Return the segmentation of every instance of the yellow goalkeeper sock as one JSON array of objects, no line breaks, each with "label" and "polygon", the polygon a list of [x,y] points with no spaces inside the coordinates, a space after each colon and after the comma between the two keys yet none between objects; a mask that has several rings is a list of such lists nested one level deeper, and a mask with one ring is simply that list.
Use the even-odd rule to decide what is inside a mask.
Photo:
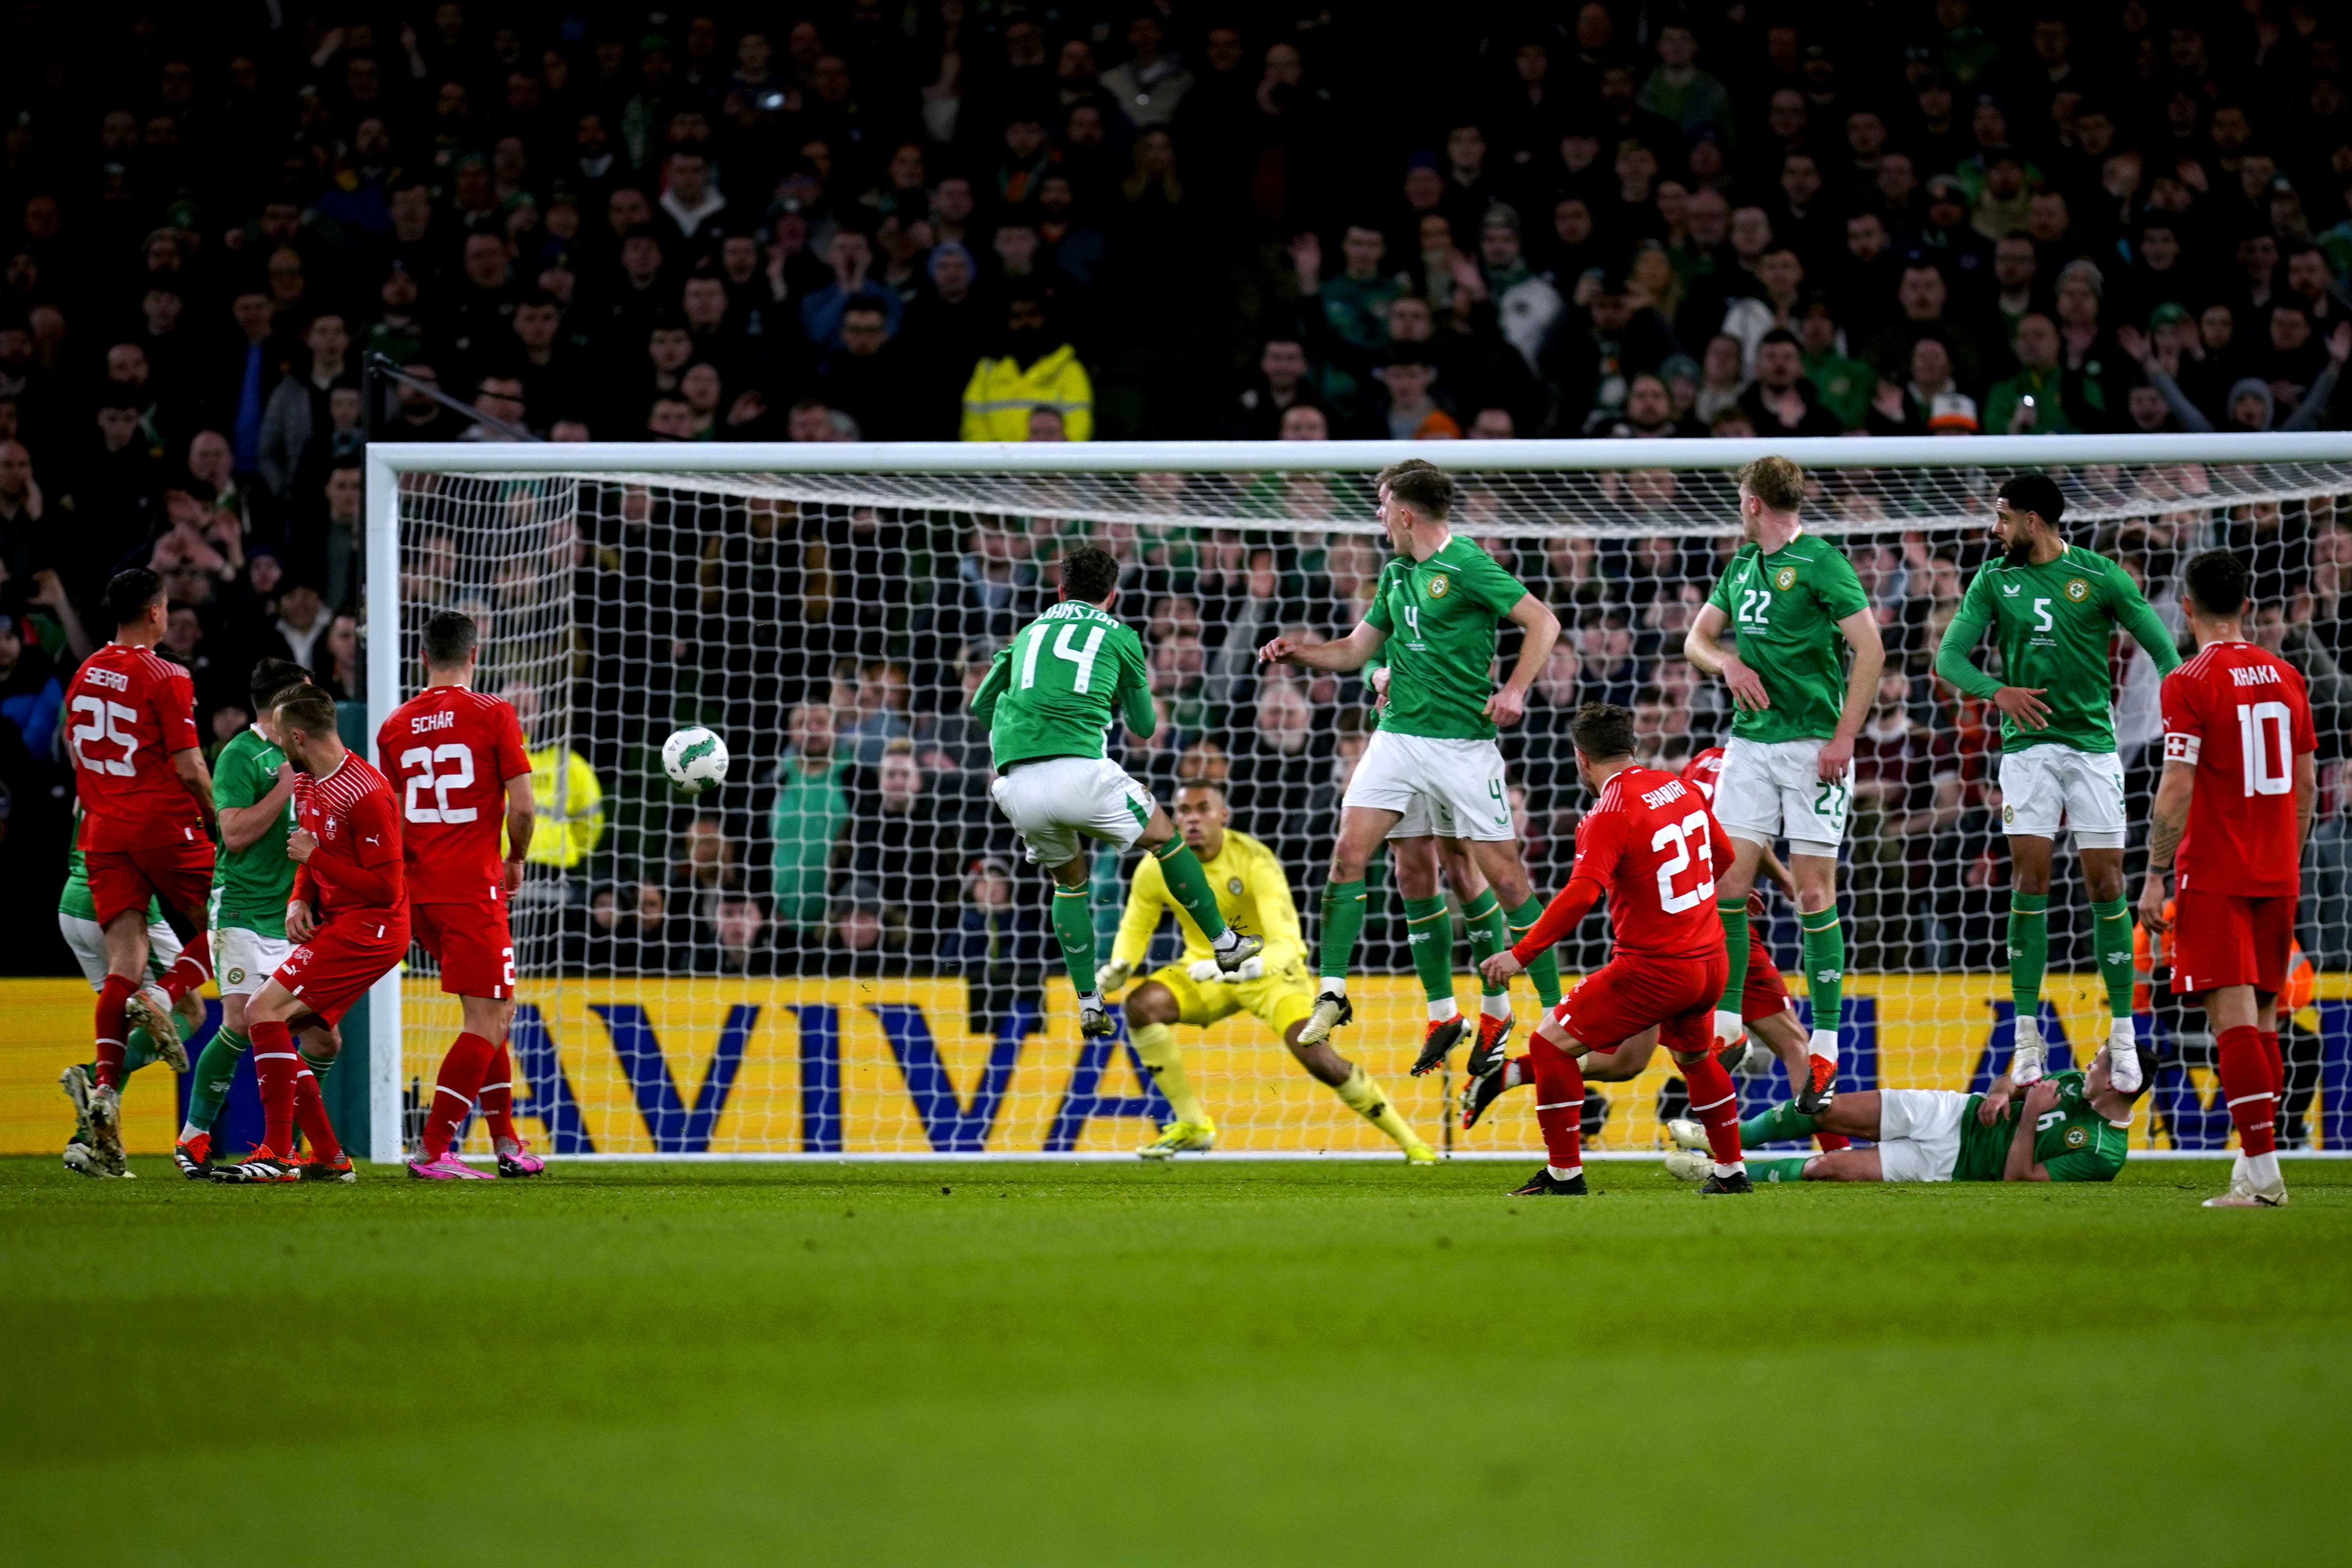
[{"label": "yellow goalkeeper sock", "polygon": [[1169,1103],[1175,1121],[1203,1124],[1208,1119],[1190,1086],[1173,1029],[1163,1023],[1130,1027],[1129,1036],[1140,1060]]},{"label": "yellow goalkeeper sock", "polygon": [[1334,1087],[1334,1092],[1350,1109],[1366,1117],[1402,1147],[1411,1149],[1423,1142],[1403,1120],[1380,1086],[1360,1065],[1356,1065],[1346,1081]]}]

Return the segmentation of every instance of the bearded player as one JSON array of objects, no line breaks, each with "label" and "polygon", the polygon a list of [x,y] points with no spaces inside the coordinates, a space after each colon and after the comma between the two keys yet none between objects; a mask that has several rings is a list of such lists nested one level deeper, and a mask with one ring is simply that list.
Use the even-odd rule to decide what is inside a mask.
[{"label": "bearded player", "polygon": [[1710,1021],[1724,987],[1722,931],[1714,908],[1717,869],[1730,863],[1732,846],[1699,794],[1676,776],[1635,763],[1632,714],[1615,704],[1586,704],[1570,726],[1579,776],[1600,798],[1578,825],[1576,858],[1568,883],[1518,943],[1482,966],[1489,980],[1507,980],[1537,954],[1568,935],[1605,895],[1614,944],[1611,962],[1587,979],[1534,1030],[1528,1057],[1549,1163],[1513,1195],[1583,1195],[1587,1189],[1581,1167],[1580,1129],[1585,1089],[1578,1059],[1590,1051],[1606,1054],[1654,1026],[1685,1077],[1694,1112],[1706,1126],[1716,1161],[1700,1191],[1708,1196],[1752,1192],[1740,1152],[1736,1089],[1715,1055]]},{"label": "bearded player", "polygon": [[1265,951],[1229,974],[1221,969],[1203,933],[1170,895],[1157,860],[1145,859],[1135,873],[1109,964],[1097,973],[1098,985],[1107,993],[1119,989],[1142,962],[1164,913],[1173,907],[1186,943],[1180,960],[1157,971],[1130,993],[1123,1007],[1137,1055],[1170,1103],[1173,1118],[1139,1153],[1145,1159],[1161,1160],[1213,1147],[1217,1130],[1190,1085],[1171,1026],[1206,1026],[1246,1010],[1276,1033],[1305,1070],[1399,1145],[1411,1165],[1435,1165],[1437,1159],[1365,1068],[1341,1057],[1329,1042],[1303,1046],[1299,1037],[1315,1001],[1292,891],[1279,858],[1260,840],[1230,828],[1224,785],[1213,780],[1193,780],[1179,785],[1173,817],[1184,841],[1198,858],[1229,925],[1249,923],[1264,934]]},{"label": "bearded player", "polygon": [[[131,1025],[142,1028],[176,1073],[189,1066],[171,1008],[208,977],[207,904],[213,876],[215,819],[211,779],[199,747],[190,673],[154,653],[167,626],[167,605],[161,580],[153,572],[135,567],[112,578],[104,595],[117,635],[77,670],[65,700],[82,819],[78,833],[95,919],[104,933],[106,966],[95,1014],[96,1081],[85,1109],[93,1146],[110,1168],[121,1163],[121,1089]],[[160,984],[162,1005],[141,990],[148,969],[150,906],[155,900],[185,919],[194,932]]]},{"label": "bearded player", "polygon": [[[2048,947],[2047,911],[2053,847],[2063,823],[2072,830],[2095,918],[2096,955],[2110,1003],[2107,1041],[2119,1089],[2137,1090],[2141,1076],[2133,1022],[2130,910],[2124,895],[2125,785],[2113,721],[2109,648],[2116,628],[2128,632],[2165,673],[2181,662],[2171,637],[2131,577],[2112,561],[2065,542],[2058,528],[2065,502],[2055,482],[2042,473],[2013,475],[2000,487],[1992,534],[2003,551],[1979,569],[1939,645],[1935,669],[1947,683],[1999,709],[2003,716],[2000,784],[2013,874],[2007,947],[2017,1034],[2011,1074],[2021,1088],[2038,1081],[2044,1068],[2039,1009]],[[1976,668],[1969,656],[1989,626],[2001,658],[1999,679]]]},{"label": "bearded player", "polygon": [[[1384,567],[1364,620],[1345,637],[1318,642],[1276,637],[1260,647],[1261,660],[1328,671],[1357,671],[1385,648],[1391,675],[1378,724],[1347,788],[1321,907],[1318,998],[1300,1038],[1314,1046],[1354,1016],[1346,985],[1365,915],[1365,871],[1371,854],[1423,803],[1452,818],[1428,830],[1469,839],[1479,868],[1505,905],[1515,934],[1529,929],[1541,910],[1523,864],[1507,798],[1496,727],[1515,723],[1524,711],[1526,693],[1559,637],[1558,617],[1473,541],[1452,531],[1449,521],[1456,489],[1453,478],[1428,462],[1412,458],[1379,475],[1380,517],[1397,556]],[[1508,620],[1524,633],[1514,668],[1498,689],[1495,681],[1496,627]],[[1434,1001],[1421,1065],[1433,1065],[1452,1040],[1434,1045],[1454,1009],[1448,982],[1446,996]],[[1443,909],[1429,883],[1430,899],[1407,902],[1408,916],[1433,922]],[[1557,971],[1548,950],[1540,950],[1538,973]]]},{"label": "bearded player", "polygon": [[460,1124],[479,1099],[489,1125],[499,1176],[535,1177],[544,1167],[520,1139],[511,1118],[511,1063],[506,1040],[514,1005],[515,967],[508,902],[519,887],[535,822],[530,772],[516,711],[507,701],[473,690],[478,647],[477,625],[464,615],[444,610],[428,619],[421,638],[426,689],[390,714],[377,734],[377,756],[403,800],[404,873],[414,936],[440,964],[442,991],[460,998],[461,1030],[441,1064],[412,1175],[421,1179],[493,1179],[449,1152]]},{"label": "bearded player", "polygon": [[[2224,551],[2197,556],[2187,568],[2184,609],[2199,651],[2161,687],[2166,762],[2151,809],[2147,873],[2139,898],[2140,920],[2151,932],[2170,931],[2173,992],[2200,998],[2218,1044],[2218,1069],[2241,1147],[2228,1190],[2205,1207],[2284,1207],[2288,1196],[2275,1154],[2275,1110],[2285,1084],[2274,1001],[2285,984],[2300,888],[2300,861],[2316,812],[2315,734],[2304,679],[2293,667],[2242,637],[2249,580],[2244,563]],[[2164,909],[2167,872],[2177,875],[2177,899],[2170,921]]]},{"label": "bearded player", "polygon": [[[1783,979],[1764,942],[1762,930],[1754,918],[1762,914],[1761,894],[1751,893],[1748,902],[1750,944],[1740,1009],[1743,1023],[1754,1037],[1717,1049],[1717,1058],[1730,1070],[1751,1074],[1768,1071],[1774,1056],[1784,1064],[1792,1084],[1803,1082],[1809,1061],[1808,1035],[1794,1012]],[[1530,1059],[1525,1056],[1498,1064],[1499,1052],[1482,1042],[1469,1058],[1462,1102],[1462,1126],[1470,1130],[1504,1091],[1532,1081]],[[1589,1055],[1580,1065],[1585,1082],[1631,1081],[1647,1069],[1660,1038],[1654,1026],[1628,1040],[1612,1053]],[[1679,777],[1711,805],[1724,750],[1711,747],[1692,758]],[[1760,857],[1759,871],[1793,900],[1796,889],[1792,876],[1769,848]],[[1849,1140],[1838,1132],[1820,1128],[1813,1134],[1822,1152],[1846,1149]]]},{"label": "bearded player", "polygon": [[[298,866],[286,914],[286,931],[298,945],[246,1008],[265,1123],[264,1142],[238,1163],[214,1165],[212,1179],[233,1184],[277,1184],[307,1181],[352,1182],[354,1173],[326,1115],[317,1082],[296,1051],[291,1031],[298,1026],[336,1026],[348,1008],[404,957],[410,938],[397,807],[388,783],[364,759],[347,751],[337,734],[333,698],[316,687],[306,687],[281,700],[276,715],[280,744],[297,771],[294,791],[297,826],[288,838],[288,852]],[[298,1121],[310,1147],[306,1156],[292,1153],[292,1131]]]}]

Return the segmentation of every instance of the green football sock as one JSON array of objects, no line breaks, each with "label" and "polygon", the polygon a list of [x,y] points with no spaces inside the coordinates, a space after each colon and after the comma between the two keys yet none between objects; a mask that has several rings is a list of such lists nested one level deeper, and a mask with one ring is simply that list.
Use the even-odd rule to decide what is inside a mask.
[{"label": "green football sock", "polygon": [[1835,908],[1803,914],[1801,918],[1801,954],[1808,980],[1812,1029],[1835,1032],[1842,1023],[1842,989],[1844,963],[1843,931]]},{"label": "green football sock", "polygon": [[1342,990],[1352,964],[1354,952],[1365,917],[1365,882],[1360,879],[1348,882],[1328,881],[1323,895],[1319,940],[1319,975],[1324,982],[1338,982],[1325,988]]},{"label": "green football sock", "polygon": [[1093,994],[1096,988],[1095,943],[1090,900],[1087,888],[1068,888],[1055,885],[1052,904],[1052,924],[1073,986],[1081,996]]},{"label": "green football sock", "polygon": [[215,1123],[233,1079],[237,1062],[251,1048],[248,1037],[222,1026],[208,1041],[194,1065],[184,1132],[209,1132]]},{"label": "green football sock", "polygon": [[1746,1169],[1753,1183],[1790,1183],[1802,1181],[1805,1167],[1811,1156],[1790,1156],[1767,1158],[1746,1161]]},{"label": "green football sock", "polygon": [[149,1032],[142,1028],[133,1028],[129,1031],[125,1045],[122,1073],[125,1078],[160,1058]]},{"label": "green football sock", "polygon": [[1226,932],[1226,925],[1199,860],[1181,838],[1172,837],[1151,852],[1159,861],[1168,890],[1213,944],[1222,942]]},{"label": "green football sock", "polygon": [[2134,984],[2132,924],[2127,901],[2120,898],[2112,900],[2094,902],[2098,962],[2107,989],[2111,1019],[2128,1020],[2133,1015]]},{"label": "green football sock", "polygon": [[1454,1000],[1452,961],[1451,920],[1445,900],[1442,898],[1403,900],[1408,932],[1408,944],[1414,968],[1429,1003]]},{"label": "green football sock", "polygon": [[[1547,950],[1528,963],[1526,972],[1533,984],[1542,1005],[1548,1009],[1559,1005],[1561,991],[1556,950]],[[1508,912],[1510,938],[1514,945],[1534,929],[1545,910],[1545,900],[1531,895],[1524,903]]]},{"label": "green football sock", "polygon": [[1727,967],[1727,986],[1717,1005],[1717,1010],[1738,1014],[1743,1011],[1744,988],[1751,945],[1746,898],[1718,898],[1717,911],[1724,936]]},{"label": "green football sock", "polygon": [[1742,1148],[1752,1148],[1773,1142],[1809,1139],[1816,1131],[1816,1120],[1798,1111],[1792,1100],[1774,1106],[1759,1115],[1742,1121],[1739,1125]]},{"label": "green football sock", "polygon": [[[1481,968],[1487,959],[1511,946],[1509,937],[1498,899],[1490,887],[1465,906],[1464,913],[1467,923],[1474,969]],[[1492,996],[1507,994],[1508,985],[1486,981],[1481,973],[1482,995]]]},{"label": "green football sock", "polygon": [[336,1058],[331,1056],[323,1059],[312,1057],[307,1050],[299,1050],[301,1064],[310,1070],[315,1080],[323,1086],[335,1063]]},{"label": "green football sock", "polygon": [[2016,892],[2011,895],[2008,938],[2008,952],[2011,993],[2016,1016],[2026,1019],[2037,1019],[2047,956],[2047,895]]}]

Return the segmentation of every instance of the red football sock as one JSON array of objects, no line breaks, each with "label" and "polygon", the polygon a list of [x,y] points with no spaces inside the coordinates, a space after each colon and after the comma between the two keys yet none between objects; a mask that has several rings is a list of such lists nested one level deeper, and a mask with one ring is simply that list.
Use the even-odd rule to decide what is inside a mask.
[{"label": "red football sock", "polygon": [[99,1087],[121,1089],[127,1036],[126,1004],[137,990],[133,981],[109,973],[100,988],[96,1005],[95,1024],[96,1063]]},{"label": "red football sock", "polygon": [[1545,1141],[1549,1166],[1559,1170],[1580,1169],[1580,1121],[1585,1090],[1580,1068],[1576,1059],[1538,1034],[1531,1041],[1528,1060],[1531,1066],[1537,1098],[1536,1117]]},{"label": "red football sock", "polygon": [[493,1139],[520,1143],[512,1119],[512,1067],[508,1045],[502,1040],[496,1047],[494,1056],[485,1071],[485,1079],[478,1091],[479,1105]]},{"label": "red football sock", "polygon": [[2242,1153],[2251,1158],[2274,1152],[2276,1096],[2259,1032],[2252,1026],[2241,1026],[2222,1030],[2219,1038],[2218,1069],[2231,1121],[2239,1135]]},{"label": "red football sock", "polygon": [[1736,1166],[1743,1163],[1739,1133],[1738,1092],[1727,1070],[1711,1053],[1703,1053],[1696,1062],[1682,1066],[1693,1116],[1704,1124],[1714,1160],[1718,1165]]},{"label": "red football sock", "polygon": [[323,1106],[321,1092],[314,1075],[306,1068],[297,1068],[293,1110],[314,1157],[330,1164],[341,1156],[341,1149]]},{"label": "red football sock", "polygon": [[2286,1086],[2280,1035],[2277,1030],[2262,1030],[2259,1036],[2269,1068],[2271,1087],[2274,1096],[2273,1108],[2274,1121],[2283,1122],[2285,1116],[2284,1098]]},{"label": "red football sock", "polygon": [[1814,1137],[1818,1149],[1823,1152],[1840,1152],[1850,1147],[1850,1141],[1845,1136],[1832,1132],[1816,1131]]},{"label": "red football sock", "polygon": [[461,1034],[455,1041],[440,1067],[422,1142],[425,1159],[436,1159],[446,1153],[461,1121],[472,1108],[498,1049],[487,1038],[472,1034]]},{"label": "red football sock", "polygon": [[296,1107],[296,1079],[301,1064],[288,1025],[281,1021],[260,1021],[251,1026],[252,1057],[264,1112],[265,1132],[263,1142],[271,1152],[282,1156],[290,1153]]},{"label": "red football sock", "polygon": [[174,1004],[187,994],[197,989],[210,978],[209,931],[200,931],[184,947],[180,956],[161,980],[160,986]]}]

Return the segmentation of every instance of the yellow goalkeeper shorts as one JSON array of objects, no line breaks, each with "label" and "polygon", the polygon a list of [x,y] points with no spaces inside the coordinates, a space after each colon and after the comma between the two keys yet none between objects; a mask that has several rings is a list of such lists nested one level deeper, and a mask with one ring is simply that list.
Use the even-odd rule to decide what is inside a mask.
[{"label": "yellow goalkeeper shorts", "polygon": [[1200,983],[1191,979],[1186,962],[1160,968],[1149,978],[1167,988],[1178,1001],[1180,1023],[1202,1028],[1244,1011],[1268,1025],[1280,1038],[1312,1012],[1316,993],[1303,963],[1295,963],[1253,981]]}]

